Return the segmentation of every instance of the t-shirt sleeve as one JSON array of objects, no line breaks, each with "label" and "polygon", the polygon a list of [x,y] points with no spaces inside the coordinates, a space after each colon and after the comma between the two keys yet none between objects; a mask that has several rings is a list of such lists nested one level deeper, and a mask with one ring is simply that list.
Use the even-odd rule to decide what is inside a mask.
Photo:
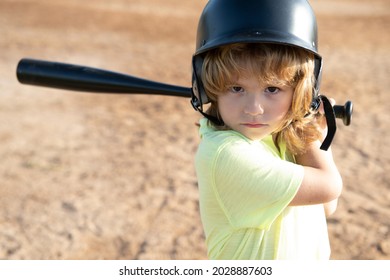
[{"label": "t-shirt sleeve", "polygon": [[283,160],[260,148],[253,149],[250,144],[246,145],[239,145],[229,144],[218,151],[218,154],[214,163],[215,179],[214,190],[221,206],[233,227],[239,228],[246,227],[260,228],[264,229],[268,228],[279,214],[286,208],[293,198],[302,182],[304,171],[302,166]]}]

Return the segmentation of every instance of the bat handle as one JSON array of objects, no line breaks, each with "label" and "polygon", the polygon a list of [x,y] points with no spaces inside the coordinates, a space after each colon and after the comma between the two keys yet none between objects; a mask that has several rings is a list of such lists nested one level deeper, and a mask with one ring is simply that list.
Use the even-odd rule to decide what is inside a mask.
[{"label": "bat handle", "polygon": [[350,101],[348,101],[344,104],[346,105],[337,105],[333,106],[333,108],[335,115],[336,118],[339,118],[343,120],[344,125],[348,126],[350,125],[353,111],[353,103]]}]

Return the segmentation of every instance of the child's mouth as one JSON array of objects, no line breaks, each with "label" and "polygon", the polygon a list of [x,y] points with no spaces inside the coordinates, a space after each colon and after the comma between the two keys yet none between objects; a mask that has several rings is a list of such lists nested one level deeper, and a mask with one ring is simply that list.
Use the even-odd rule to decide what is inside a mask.
[{"label": "child's mouth", "polygon": [[266,126],[265,124],[259,123],[243,123],[242,125],[249,128],[260,128]]}]

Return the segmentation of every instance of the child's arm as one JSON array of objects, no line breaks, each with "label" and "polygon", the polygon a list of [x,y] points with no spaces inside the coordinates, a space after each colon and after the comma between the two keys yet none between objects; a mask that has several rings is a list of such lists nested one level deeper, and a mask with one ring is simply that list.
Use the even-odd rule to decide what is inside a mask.
[{"label": "child's arm", "polygon": [[[290,204],[291,206],[296,205],[324,204],[326,214],[329,215],[335,211],[337,206],[337,200],[341,193],[342,189],[342,178],[333,159],[331,148],[326,151],[320,149],[320,141],[314,141],[308,148],[305,154],[300,155],[296,157],[296,162],[304,167],[304,177],[301,185],[296,195]],[[327,125],[324,117],[320,117],[317,121],[319,126],[322,131],[322,138],[325,138],[327,131]],[[324,114],[324,109],[322,103],[319,112]],[[336,103],[334,99],[330,99],[332,106]]]},{"label": "child's arm", "polygon": [[[303,180],[299,188],[297,193],[290,204],[290,206],[320,204],[324,204],[325,212],[327,215],[331,215],[336,209],[337,205],[337,200],[341,193],[343,186],[341,176],[333,159],[332,151],[331,147],[326,151],[320,149],[321,139],[312,143],[307,149],[306,153],[303,154],[296,157],[296,162],[304,167],[304,173]],[[325,138],[328,128],[324,117],[317,118],[317,122],[322,132],[322,140]],[[324,111],[323,105],[322,103],[319,109],[319,113],[323,115]],[[336,103],[334,99],[330,98],[332,106]]]},{"label": "child's arm", "polygon": [[342,189],[342,180],[338,170],[333,160],[332,153],[330,147],[327,152],[320,149],[320,141],[316,141],[311,144],[306,153],[296,157],[296,162],[304,167],[304,177],[300,187],[296,195],[290,204],[291,206],[319,204],[326,203],[336,200],[340,196]]},{"label": "child's arm", "polygon": [[342,189],[342,180],[337,168],[333,160],[332,153],[330,147],[327,152],[320,149],[320,141],[316,141],[311,144],[306,153],[296,157],[296,162],[304,167],[304,177],[300,187],[296,195],[290,204],[291,206],[319,204],[326,203],[335,200],[340,196]]}]

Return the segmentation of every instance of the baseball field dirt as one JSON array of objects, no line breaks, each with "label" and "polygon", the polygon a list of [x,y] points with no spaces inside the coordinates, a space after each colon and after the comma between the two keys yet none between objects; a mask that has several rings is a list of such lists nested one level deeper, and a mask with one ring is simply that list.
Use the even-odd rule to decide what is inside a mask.
[{"label": "baseball field dirt", "polygon": [[[138,95],[118,95],[83,93],[22,85],[16,81],[16,65],[21,58],[27,57],[97,67],[162,82],[189,87],[191,78],[191,57],[194,51],[197,21],[206,0],[114,0],[110,1],[46,0],[0,0],[0,259],[207,259],[204,237],[199,215],[197,182],[194,169],[194,156],[199,140],[196,124],[200,117],[186,98]],[[312,0],[312,5],[318,17],[319,31],[319,51],[325,60],[321,91],[341,104],[348,100],[354,101],[354,113],[351,126],[344,126],[340,120],[332,149],[344,182],[343,193],[336,213],[328,219],[333,259],[388,259],[390,255],[390,141],[389,123],[390,57],[390,2],[386,0]]]}]

